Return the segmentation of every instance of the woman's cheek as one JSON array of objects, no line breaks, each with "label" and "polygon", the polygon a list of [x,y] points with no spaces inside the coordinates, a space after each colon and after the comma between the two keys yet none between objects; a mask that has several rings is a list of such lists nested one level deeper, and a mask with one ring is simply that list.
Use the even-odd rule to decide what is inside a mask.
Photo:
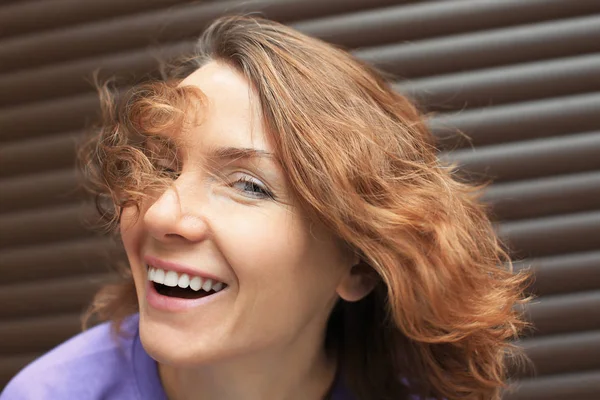
[{"label": "woman's cheek", "polygon": [[[223,220],[218,235],[222,240],[219,245],[234,269],[236,274],[243,275],[254,272],[258,275],[268,275],[285,270],[285,266],[292,263],[301,244],[293,227],[294,221],[284,210],[272,209],[256,209],[247,211],[241,215],[229,214],[228,220]],[[278,271],[273,271],[274,267]]]},{"label": "woman's cheek", "polygon": [[119,225],[121,235],[123,242],[127,250],[127,244],[132,240],[135,233],[137,222],[136,224],[135,211],[132,207],[128,207],[123,209]]},{"label": "woman's cheek", "polygon": [[132,206],[124,209],[121,215],[120,227],[121,240],[131,267],[134,273],[136,268],[140,263],[139,256],[140,258],[141,246],[143,235],[142,218]]}]

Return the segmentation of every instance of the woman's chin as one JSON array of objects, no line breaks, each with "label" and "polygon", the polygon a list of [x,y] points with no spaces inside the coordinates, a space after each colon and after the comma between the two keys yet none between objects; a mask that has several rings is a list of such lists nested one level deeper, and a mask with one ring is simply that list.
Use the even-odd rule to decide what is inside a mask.
[{"label": "woman's chin", "polygon": [[218,353],[213,350],[198,348],[192,348],[167,340],[162,340],[155,338],[151,338],[147,340],[142,339],[142,344],[147,353],[155,360],[161,364],[182,367],[189,367],[209,364],[219,358]]},{"label": "woman's chin", "polygon": [[273,342],[251,342],[223,330],[202,328],[198,327],[194,329],[178,330],[164,321],[140,320],[140,339],[144,348],[149,355],[160,364],[185,368],[190,367],[215,366],[228,364],[235,360],[239,361],[251,359],[256,355],[271,348]]},{"label": "woman's chin", "polygon": [[219,358],[218,344],[203,340],[199,335],[192,330],[180,330],[162,321],[146,321],[140,320],[140,339],[145,350],[153,359],[162,364],[182,366],[182,367],[209,363]]}]

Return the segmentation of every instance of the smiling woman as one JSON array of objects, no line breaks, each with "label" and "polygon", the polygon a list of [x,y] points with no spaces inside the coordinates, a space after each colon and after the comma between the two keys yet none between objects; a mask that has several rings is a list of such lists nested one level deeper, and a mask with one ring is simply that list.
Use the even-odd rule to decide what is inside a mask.
[{"label": "smiling woman", "polygon": [[122,283],[104,288],[97,296],[90,312],[110,321],[81,334],[30,365],[7,387],[5,399],[42,398],[241,399],[346,399],[499,399],[510,354],[518,353],[511,344],[525,324],[514,306],[522,300],[523,275],[514,275],[473,188],[455,180],[452,169],[439,163],[432,137],[412,103],[394,91],[376,71],[345,52],[274,22],[251,17],[225,17],[214,22],[203,34],[196,54],[179,68],[183,75],[133,88],[118,108],[103,90],[105,125],[82,154],[88,178],[100,202],[102,214],[121,236],[129,263]]}]

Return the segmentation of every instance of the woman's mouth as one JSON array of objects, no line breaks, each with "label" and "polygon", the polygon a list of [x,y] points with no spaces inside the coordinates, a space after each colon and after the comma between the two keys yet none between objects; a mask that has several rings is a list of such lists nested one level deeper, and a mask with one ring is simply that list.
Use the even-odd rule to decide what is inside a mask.
[{"label": "woman's mouth", "polygon": [[158,294],[169,297],[187,299],[197,299],[210,296],[224,289],[227,285],[213,279],[204,278],[199,276],[191,276],[185,273],[181,273],[165,270],[147,265],[147,275],[148,279]]}]

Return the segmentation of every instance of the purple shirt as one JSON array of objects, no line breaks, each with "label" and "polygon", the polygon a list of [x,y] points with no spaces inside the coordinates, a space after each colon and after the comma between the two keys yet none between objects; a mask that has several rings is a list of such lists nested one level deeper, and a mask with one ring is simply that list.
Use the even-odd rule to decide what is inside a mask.
[{"label": "purple shirt", "polygon": [[[111,334],[110,323],[104,323],[77,335],[36,360],[26,367],[11,380],[0,395],[0,400],[96,400],[105,399],[118,400],[122,399],[155,400],[168,400],[160,381],[156,362],[145,351],[139,338],[138,329],[138,314],[123,322],[123,330],[127,335],[116,340]],[[337,382],[331,400],[351,400],[351,395]]]}]

